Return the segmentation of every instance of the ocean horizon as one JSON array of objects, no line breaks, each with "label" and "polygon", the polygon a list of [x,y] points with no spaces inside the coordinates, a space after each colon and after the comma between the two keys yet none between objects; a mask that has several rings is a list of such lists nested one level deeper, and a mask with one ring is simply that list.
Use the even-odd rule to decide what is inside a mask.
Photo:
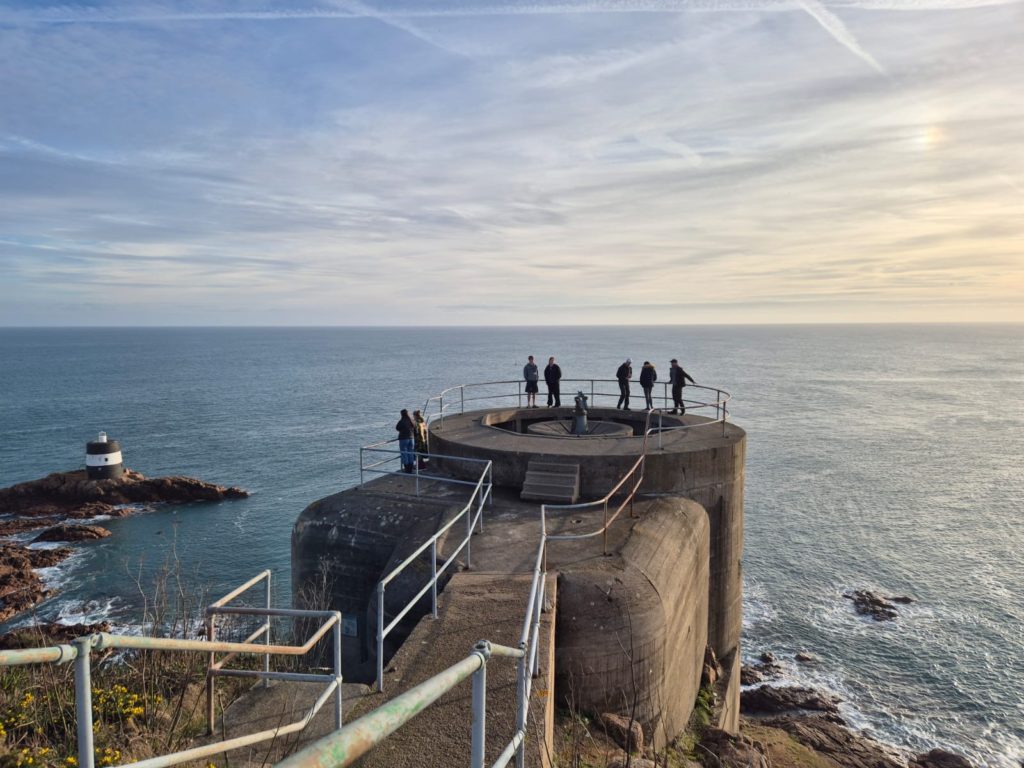
[{"label": "ocean horizon", "polygon": [[[103,522],[114,534],[106,540],[77,546],[75,555],[43,575],[56,593],[34,611],[36,617],[69,622],[105,619],[124,627],[138,620],[137,575],[153,575],[173,552],[192,581],[216,595],[265,568],[273,569],[277,601],[289,603],[291,523],[310,502],[359,483],[358,448],[391,437],[399,408],[420,408],[429,396],[460,383],[518,379],[526,356],[557,357],[566,378],[611,378],[622,359],[653,360],[661,373],[676,356],[697,382],[732,393],[730,419],[747,431],[744,659],[769,650],[781,659],[787,680],[825,689],[843,698],[842,714],[852,725],[907,753],[941,746],[983,765],[1017,768],[1024,757],[1024,577],[1017,561],[1024,546],[1024,324],[980,322],[645,326],[236,326],[0,328],[0,488],[84,465],[84,444],[102,430],[121,443],[126,465],[151,476],[180,474],[251,490],[251,498],[208,505],[185,505]],[[855,614],[844,593],[856,588],[915,598],[885,625]],[[799,665],[792,658],[799,651],[811,652],[818,662]]]}]

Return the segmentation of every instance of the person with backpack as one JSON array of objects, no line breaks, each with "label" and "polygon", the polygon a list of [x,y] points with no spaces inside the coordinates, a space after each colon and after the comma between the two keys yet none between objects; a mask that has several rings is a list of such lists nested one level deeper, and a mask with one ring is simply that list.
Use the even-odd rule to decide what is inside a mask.
[{"label": "person with backpack", "polygon": [[402,468],[403,472],[412,473],[415,468],[415,461],[414,442],[416,427],[407,410],[402,408],[399,420],[395,427],[397,431]]}]

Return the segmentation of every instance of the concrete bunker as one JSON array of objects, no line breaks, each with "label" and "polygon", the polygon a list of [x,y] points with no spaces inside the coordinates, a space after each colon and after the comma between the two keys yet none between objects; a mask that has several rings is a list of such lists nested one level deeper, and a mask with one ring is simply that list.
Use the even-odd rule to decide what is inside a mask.
[{"label": "concrete bunker", "polygon": [[[607,557],[599,539],[552,542],[548,552],[549,576],[557,572],[557,616],[555,626],[555,696],[586,711],[633,713],[656,744],[672,738],[686,725],[699,685],[708,645],[729,668],[738,655],[742,615],[743,494],[745,434],[738,426],[695,415],[653,414],[654,423],[675,429],[648,440],[643,479],[637,498],[609,530]],[[518,498],[532,460],[578,466],[581,501],[597,499],[609,493],[638,460],[647,413],[597,408],[590,410],[592,423],[609,425],[610,434],[578,437],[542,427],[569,420],[573,409],[500,408],[463,413],[430,423],[431,474],[469,482],[479,477],[479,468],[458,459],[492,461],[493,507],[486,511],[485,535],[473,538],[472,571],[520,573],[529,571],[539,538],[539,504]],[[465,502],[467,486],[387,475],[315,502],[300,514],[291,536],[294,604],[307,606],[314,598],[345,615],[344,669],[347,680],[371,682],[376,661],[377,584],[384,574],[443,526]],[[395,616],[431,575],[429,558],[421,556],[386,593],[385,616]],[[586,532],[602,525],[598,511],[568,511],[548,518],[555,531]],[[431,608],[428,595],[411,610],[383,650],[386,661]],[[726,727],[737,727],[739,679],[733,674],[725,694]]]}]

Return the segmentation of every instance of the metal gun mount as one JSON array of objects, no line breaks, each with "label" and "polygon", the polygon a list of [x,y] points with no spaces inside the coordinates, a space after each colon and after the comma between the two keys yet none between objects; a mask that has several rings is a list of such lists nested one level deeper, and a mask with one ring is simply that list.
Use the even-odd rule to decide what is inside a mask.
[{"label": "metal gun mount", "polygon": [[588,434],[587,407],[587,397],[582,391],[578,391],[574,398],[575,403],[574,418],[573,434],[577,436],[583,436]]}]

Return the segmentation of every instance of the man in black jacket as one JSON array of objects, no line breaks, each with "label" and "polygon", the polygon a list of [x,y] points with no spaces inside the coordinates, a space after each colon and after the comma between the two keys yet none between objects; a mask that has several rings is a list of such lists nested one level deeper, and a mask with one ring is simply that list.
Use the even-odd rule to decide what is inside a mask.
[{"label": "man in black jacket", "polygon": [[629,382],[632,376],[631,359],[627,358],[618,368],[616,374],[620,390],[620,396],[616,407],[629,410],[630,387]]},{"label": "man in black jacket", "polygon": [[679,365],[677,359],[671,359],[670,379],[673,402],[673,409],[669,412],[672,414],[681,413],[685,414],[685,407],[683,403],[682,390],[686,380],[694,384],[696,382]]},{"label": "man in black jacket", "polygon": [[547,365],[544,371],[544,376],[548,391],[547,402],[547,407],[560,407],[560,381],[562,374],[560,367],[557,364],[554,357],[550,357]]}]

